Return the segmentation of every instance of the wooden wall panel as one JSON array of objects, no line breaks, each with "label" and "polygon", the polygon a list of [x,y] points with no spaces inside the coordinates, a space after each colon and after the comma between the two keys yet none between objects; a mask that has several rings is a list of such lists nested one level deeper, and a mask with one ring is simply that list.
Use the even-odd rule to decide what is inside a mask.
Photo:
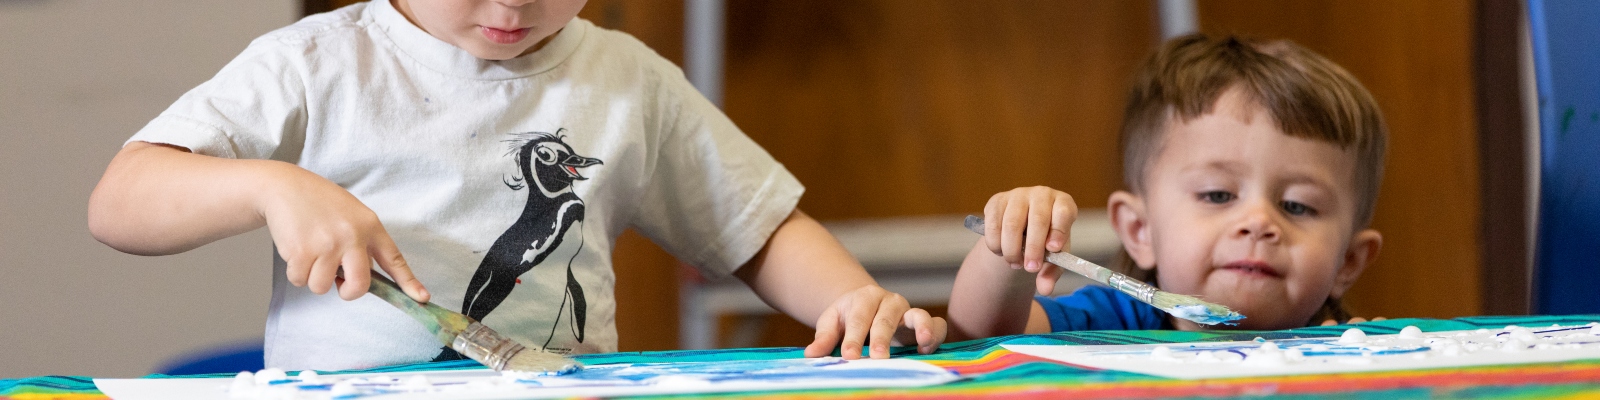
[{"label": "wooden wall panel", "polygon": [[1325,56],[1349,70],[1373,93],[1386,116],[1391,133],[1385,174],[1373,226],[1384,234],[1385,243],[1378,259],[1350,292],[1349,304],[1366,316],[1443,318],[1480,314],[1479,169],[1473,83],[1474,3],[1463,1],[1335,1],[1207,0],[1199,3],[1201,30],[1210,33],[1234,33],[1263,38],[1288,38]]},{"label": "wooden wall panel", "polygon": [[[1153,9],[1149,1],[1113,2],[1011,1],[994,2],[886,0],[815,2],[736,0],[729,2],[725,110],[742,129],[775,156],[808,187],[800,207],[819,219],[835,219],[980,212],[989,195],[1018,186],[1047,185],[1071,192],[1081,207],[1103,207],[1109,194],[1121,186],[1116,131],[1132,69],[1156,43]],[[811,330],[793,319],[768,316],[761,346],[803,346],[811,340]]]},{"label": "wooden wall panel", "polygon": [[960,1],[872,0],[841,2],[808,2],[737,0],[729,3],[726,111],[748,134],[768,149],[809,187],[800,207],[821,219],[876,217],[980,211],[989,195],[1018,186],[1049,185],[1070,192],[1083,207],[1101,207],[1120,181],[1116,136],[1126,85],[1134,66],[1155,41],[1150,2]]}]

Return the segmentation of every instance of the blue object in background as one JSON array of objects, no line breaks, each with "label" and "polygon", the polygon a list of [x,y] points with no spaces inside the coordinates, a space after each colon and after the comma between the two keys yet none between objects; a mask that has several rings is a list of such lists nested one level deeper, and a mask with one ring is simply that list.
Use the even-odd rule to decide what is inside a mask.
[{"label": "blue object in background", "polygon": [[168,375],[184,375],[218,373],[236,373],[242,371],[258,371],[264,368],[264,354],[262,342],[249,342],[221,346],[205,349],[170,360],[157,368],[156,373]]},{"label": "blue object in background", "polygon": [[1600,313],[1600,1],[1582,0],[1529,0],[1529,16],[1539,94],[1540,148],[1540,190],[1535,273],[1533,280],[1533,307],[1536,314]]}]

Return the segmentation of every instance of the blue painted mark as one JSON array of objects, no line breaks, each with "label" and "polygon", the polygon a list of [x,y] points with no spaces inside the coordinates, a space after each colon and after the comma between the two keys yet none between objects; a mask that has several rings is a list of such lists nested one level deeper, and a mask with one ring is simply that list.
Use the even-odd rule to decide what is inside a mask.
[{"label": "blue painted mark", "polygon": [[[1299,350],[1304,357],[1360,356],[1369,355],[1376,356],[1409,354],[1429,351],[1432,347],[1424,346],[1401,346],[1387,347],[1382,350],[1375,350],[1366,347],[1337,344],[1337,339],[1323,339],[1278,340],[1273,342],[1285,350]],[[1174,355],[1207,353],[1220,351],[1246,356],[1248,352],[1259,350],[1261,346],[1244,344],[1236,345],[1191,345],[1185,347],[1169,348]],[[1152,350],[1129,350],[1131,351],[1097,352],[1094,355],[1119,356],[1149,356]]]},{"label": "blue painted mark", "polygon": [[[813,360],[759,360],[689,363],[632,364],[593,366],[561,377],[607,385],[627,384],[647,385],[664,378],[686,378],[708,382],[750,381],[777,382],[826,379],[861,380],[934,378],[944,376],[944,372],[895,369],[864,368],[858,369],[826,369],[821,367],[843,364],[846,360],[835,358],[825,358]],[[535,379],[519,379],[518,383],[536,386],[543,385]]]},{"label": "blue painted mark", "polygon": [[[1588,326],[1577,326],[1573,327],[1566,327],[1554,329],[1538,330],[1534,330],[1530,329],[1530,333],[1537,335],[1542,334],[1560,332],[1578,330],[1585,330],[1592,329]],[[1504,331],[1496,334],[1495,336],[1509,335],[1512,332]]]},{"label": "blue painted mark", "polygon": [[1165,310],[1171,315],[1205,325],[1215,325],[1219,324],[1232,325],[1237,325],[1236,321],[1244,319],[1244,316],[1231,310],[1224,313],[1215,312],[1205,305],[1180,305],[1172,307],[1170,310]]}]

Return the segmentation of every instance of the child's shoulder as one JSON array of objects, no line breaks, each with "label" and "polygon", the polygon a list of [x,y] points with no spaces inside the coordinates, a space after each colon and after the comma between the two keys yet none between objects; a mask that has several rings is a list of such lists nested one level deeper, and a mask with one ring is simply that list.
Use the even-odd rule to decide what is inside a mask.
[{"label": "child's shoulder", "polygon": [[593,46],[595,56],[613,65],[633,65],[652,70],[682,74],[681,69],[675,64],[661,55],[637,38],[627,33],[598,26],[589,21],[578,18],[573,23],[583,25],[587,36],[584,40]]},{"label": "child's shoulder", "polygon": [[311,15],[303,18],[290,25],[269,32],[257,38],[255,42],[277,43],[289,45],[305,45],[317,38],[344,33],[355,33],[364,28],[370,21],[368,3],[362,2],[340,8],[333,11]]}]

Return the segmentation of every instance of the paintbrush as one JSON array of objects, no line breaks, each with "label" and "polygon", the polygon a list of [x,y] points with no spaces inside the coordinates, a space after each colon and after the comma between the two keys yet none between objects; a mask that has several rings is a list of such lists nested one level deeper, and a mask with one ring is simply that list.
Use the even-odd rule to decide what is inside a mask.
[{"label": "paintbrush", "polygon": [[[1236,325],[1231,321],[1244,320],[1244,316],[1224,306],[1200,300],[1194,297],[1166,292],[1122,274],[1100,266],[1066,252],[1049,252],[1046,257],[1046,261],[1120,291],[1140,301],[1155,307],[1176,317],[1207,325],[1225,324]],[[968,215],[964,222],[966,228],[981,235],[985,233],[983,219],[974,215]]]},{"label": "paintbrush", "polygon": [[578,370],[583,364],[563,355],[539,349],[530,348],[503,336],[472,318],[430,303],[420,303],[407,296],[391,279],[373,272],[369,292],[403,311],[430,330],[442,344],[497,371],[509,371],[559,375]]}]

